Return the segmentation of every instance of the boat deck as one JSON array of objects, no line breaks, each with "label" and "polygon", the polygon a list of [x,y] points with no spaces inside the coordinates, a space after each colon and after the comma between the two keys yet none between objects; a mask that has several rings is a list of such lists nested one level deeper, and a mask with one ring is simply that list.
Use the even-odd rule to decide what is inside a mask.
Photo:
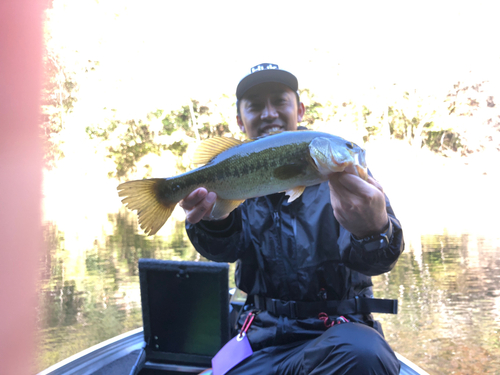
[{"label": "boat deck", "polygon": [[[38,375],[119,375],[129,374],[136,362],[144,343],[143,339],[143,329],[140,328],[116,337],[90,348],[67,359],[39,373]],[[192,374],[201,372],[200,369],[192,368],[182,369],[175,366],[166,366],[166,368],[160,371],[154,369],[141,372],[141,375],[176,375],[190,373]],[[396,353],[401,365],[400,375],[429,375],[428,373],[401,355]]]}]

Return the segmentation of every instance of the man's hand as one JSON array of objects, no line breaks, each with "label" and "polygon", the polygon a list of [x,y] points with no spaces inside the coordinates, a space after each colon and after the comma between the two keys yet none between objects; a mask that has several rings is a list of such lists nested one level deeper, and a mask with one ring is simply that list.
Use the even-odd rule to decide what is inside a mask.
[{"label": "man's hand", "polygon": [[[192,192],[182,200],[179,204],[184,210],[186,214],[186,218],[189,223],[193,224],[198,223],[201,219],[207,220],[211,220],[211,215],[212,209],[217,197],[216,193],[212,192],[208,192],[205,188],[198,188]],[[219,219],[220,220],[227,218],[228,214],[224,217]]]},{"label": "man's hand", "polygon": [[334,211],[334,215],[340,224],[355,236],[361,238],[380,233],[387,227],[388,221],[385,198],[382,187],[376,180],[369,176],[367,182],[357,176],[347,173],[333,173],[329,180],[331,202]]}]

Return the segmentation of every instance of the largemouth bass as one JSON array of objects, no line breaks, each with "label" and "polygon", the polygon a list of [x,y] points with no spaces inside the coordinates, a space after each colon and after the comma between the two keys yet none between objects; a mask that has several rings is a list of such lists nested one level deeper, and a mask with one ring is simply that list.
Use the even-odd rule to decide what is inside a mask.
[{"label": "largemouth bass", "polygon": [[149,235],[153,235],[162,227],[171,214],[177,203],[198,187],[203,187],[217,194],[217,199],[210,216],[215,219],[220,218],[232,211],[247,199],[285,191],[290,202],[300,197],[306,187],[318,184],[327,180],[332,173],[346,171],[367,180],[367,169],[365,159],[365,151],[355,144],[344,139],[330,134],[312,131],[286,131],[244,142],[231,138],[212,138],[202,142],[195,154],[194,162],[203,166],[170,178],[156,178],[124,182],[118,186],[119,195],[130,210],[137,210],[139,225]]}]

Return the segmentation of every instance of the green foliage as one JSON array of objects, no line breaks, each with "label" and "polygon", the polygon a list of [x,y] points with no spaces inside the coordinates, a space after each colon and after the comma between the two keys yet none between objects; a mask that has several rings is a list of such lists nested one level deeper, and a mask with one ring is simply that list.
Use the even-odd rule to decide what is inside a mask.
[{"label": "green foliage", "polygon": [[323,105],[317,101],[313,93],[311,93],[309,89],[301,89],[300,92],[300,99],[305,104],[306,110],[302,121],[306,127],[311,127],[318,120],[322,119],[322,113]]},{"label": "green foliage", "polygon": [[447,107],[449,118],[454,118],[454,123],[449,124],[449,132],[454,134],[458,141],[461,147],[461,151],[463,155],[481,151],[487,148],[495,149],[500,152],[500,107],[495,102],[494,94],[497,94],[496,88],[489,81],[482,81],[473,83],[461,82],[457,82],[447,96],[445,100]]},{"label": "green foliage", "polygon": [[161,155],[165,151],[169,151],[178,158],[177,168],[182,171],[186,169],[183,157],[191,143],[215,136],[235,135],[230,131],[228,122],[219,110],[219,104],[230,101],[230,97],[223,97],[219,103],[210,102],[203,105],[192,99],[190,104],[168,113],[161,109],[148,113],[143,120],[123,120],[115,118],[115,114],[112,110],[112,118],[107,120],[104,126],[87,127],[86,132],[91,139],[97,139],[103,142],[107,151],[107,157],[113,160],[116,166],[115,170],[108,173],[108,177],[114,177],[120,180],[137,171],[137,163],[145,156],[149,154]]},{"label": "green foliage", "polygon": [[[459,82],[444,96],[438,97],[423,96],[417,91],[403,90],[378,109],[371,104],[349,100],[334,102],[320,100],[308,89],[301,90],[300,96],[306,108],[302,123],[310,129],[331,131],[345,137],[368,142],[387,137],[404,140],[416,148],[426,147],[435,152],[447,155],[454,153],[465,155],[492,147],[500,151],[500,111],[488,81],[470,84]],[[98,140],[116,167],[108,176],[122,180],[136,171],[138,162],[149,154],[161,155],[168,150],[177,158],[176,166],[180,172],[186,170],[190,165],[183,157],[191,144],[216,136],[243,137],[236,125],[229,120],[235,116],[234,96],[223,96],[217,100],[204,103],[194,100],[173,111],[159,108],[138,119],[121,118],[118,112],[111,109],[109,118],[85,129],[90,139]],[[65,137],[61,134],[66,126],[66,118],[73,110],[77,102],[78,85],[76,72],[67,72],[56,56],[46,49],[44,64],[46,78],[43,91],[42,124],[47,168],[52,167],[56,161],[64,156],[60,147]],[[87,73],[96,69],[98,62],[88,60],[82,71]]]},{"label": "green foliage", "polygon": [[426,146],[432,151],[440,153],[444,150],[450,150],[456,152],[463,148],[459,134],[455,132],[451,129],[441,130],[432,130],[434,123],[431,123],[425,141]]},{"label": "green foliage", "polygon": [[[301,91],[301,99],[307,107],[302,123],[311,129],[334,131],[343,136],[356,138],[355,133],[366,141],[387,137],[404,140],[416,148],[426,147],[436,152],[447,154],[451,152],[471,152],[485,144],[486,137],[479,141],[479,146],[473,144],[476,140],[472,138],[470,128],[457,125],[460,118],[473,119],[482,108],[495,108],[494,99],[492,95],[481,98],[470,94],[470,90],[480,94],[482,84],[466,87],[458,83],[446,98],[422,97],[415,91],[404,91],[392,102],[387,103],[386,111],[376,111],[366,104],[347,101],[336,103],[327,102],[323,104],[307,88]],[[104,128],[88,127],[87,132],[91,138],[107,142],[106,149],[110,158],[115,162],[116,170],[108,174],[121,180],[136,170],[137,161],[150,153],[160,155],[164,151],[171,151],[178,159],[178,169],[183,170],[188,166],[181,160],[191,143],[215,136],[239,136],[228,126],[229,111],[233,111],[232,98],[225,96],[218,101],[201,104],[195,100],[177,110],[168,112],[159,109],[146,115],[144,120],[109,120]],[[500,137],[496,136],[500,127],[499,122],[493,118],[482,127],[490,132],[490,141],[497,139],[500,149]]]},{"label": "green foliage", "polygon": [[163,133],[170,136],[177,130],[181,129],[185,131],[187,136],[192,137],[195,135],[194,131],[191,127],[191,119],[189,106],[183,106],[180,110],[176,111],[172,111],[171,113],[166,115],[162,120],[163,128]]},{"label": "green foliage", "polygon": [[[146,155],[153,153],[159,155],[161,151],[168,148],[164,145],[154,143],[155,133],[149,129],[149,122],[140,120],[139,121],[133,120],[122,121],[114,119],[109,121],[109,125],[103,129],[98,129],[87,127],[86,131],[91,139],[95,139],[99,138],[108,140],[114,132],[120,129],[121,131],[118,137],[118,145],[110,145],[107,147],[108,155],[107,157],[112,159],[116,165],[116,172],[110,172],[109,176],[120,179],[125,176],[130,172],[136,170],[135,163]],[[161,111],[148,114],[148,119],[161,115]]]}]

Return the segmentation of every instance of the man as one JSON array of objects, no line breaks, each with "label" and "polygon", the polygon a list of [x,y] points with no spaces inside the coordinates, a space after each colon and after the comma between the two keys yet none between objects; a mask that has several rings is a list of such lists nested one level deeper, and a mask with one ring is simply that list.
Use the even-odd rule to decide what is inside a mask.
[{"label": "man", "polygon": [[[248,200],[226,217],[216,221],[210,220],[210,214],[217,195],[201,187],[188,195],[181,204],[187,215],[187,232],[196,250],[209,259],[222,262],[237,262],[235,277],[236,285],[248,294],[247,308],[238,321],[240,328],[250,311],[256,310],[257,314],[247,334],[254,353],[231,370],[231,374],[399,374],[399,364],[393,352],[383,337],[380,325],[374,320],[370,312],[394,312],[391,300],[373,300],[371,276],[391,271],[404,247],[401,227],[380,185],[370,176],[367,182],[349,173],[333,173],[328,182],[306,188],[301,197],[289,204],[283,192]],[[296,131],[306,109],[299,99],[297,78],[273,64],[262,64],[253,68],[251,73],[241,80],[237,88],[238,125],[251,139],[277,131]]]}]

